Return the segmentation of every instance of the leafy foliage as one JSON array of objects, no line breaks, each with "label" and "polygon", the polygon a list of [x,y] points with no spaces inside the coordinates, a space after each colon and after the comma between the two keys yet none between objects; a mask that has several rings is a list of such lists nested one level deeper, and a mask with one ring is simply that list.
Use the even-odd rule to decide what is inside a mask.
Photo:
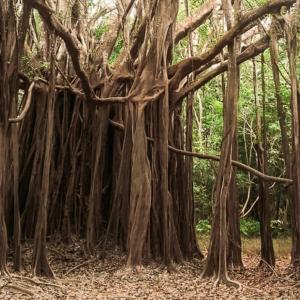
[{"label": "leafy foliage", "polygon": [[123,39],[119,36],[117,39],[114,49],[114,50],[111,55],[109,59],[109,64],[112,65],[114,63],[121,52],[122,49],[124,45],[124,43]]},{"label": "leafy foliage", "polygon": [[211,229],[211,225],[209,221],[207,220],[200,220],[196,226],[196,229],[197,233],[206,235],[210,234]]},{"label": "leafy foliage", "polygon": [[97,41],[101,40],[101,36],[102,37],[104,33],[108,32],[109,28],[107,23],[105,23],[96,27],[94,33],[96,40],[99,40]]},{"label": "leafy foliage", "polygon": [[[240,229],[242,236],[250,238],[254,237],[258,237],[260,233],[260,225],[259,221],[252,219],[241,219],[240,224]],[[289,229],[284,225],[283,221],[279,220],[272,220],[271,223],[271,228],[273,237],[276,237],[282,235],[288,235],[289,233]],[[209,220],[199,220],[196,226],[196,230],[198,234],[205,235],[209,235],[211,231],[211,224]]]},{"label": "leafy foliage", "polygon": [[240,222],[240,226],[241,234],[247,237],[251,237],[258,236],[260,232],[260,225],[259,221],[254,220],[250,219],[242,219]]}]

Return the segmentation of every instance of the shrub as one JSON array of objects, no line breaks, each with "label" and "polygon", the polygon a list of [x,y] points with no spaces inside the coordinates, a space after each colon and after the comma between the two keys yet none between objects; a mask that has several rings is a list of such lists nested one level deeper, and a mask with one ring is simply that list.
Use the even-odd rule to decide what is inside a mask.
[{"label": "shrub", "polygon": [[[240,222],[240,228],[241,234],[242,236],[251,237],[259,236],[260,232],[260,225],[258,221],[250,219],[242,219]],[[201,220],[197,223],[196,228],[196,232],[203,235],[209,235],[211,231],[211,225],[209,220]]]},{"label": "shrub", "polygon": [[240,222],[240,227],[241,235],[248,237],[252,237],[257,236],[260,234],[260,222],[252,219],[242,219]]},{"label": "shrub", "polygon": [[[256,237],[260,235],[260,225],[259,221],[251,219],[241,219],[240,223],[240,227],[241,235],[245,237]],[[275,237],[282,234],[286,235],[290,234],[288,229],[281,220],[272,220],[271,223],[272,236]],[[196,229],[197,233],[205,235],[209,235],[211,230],[211,225],[209,220],[201,220],[196,224]]]},{"label": "shrub", "polygon": [[211,225],[209,221],[210,220],[201,220],[197,223],[196,228],[196,232],[200,234],[208,234],[206,235],[210,234],[211,229]]}]

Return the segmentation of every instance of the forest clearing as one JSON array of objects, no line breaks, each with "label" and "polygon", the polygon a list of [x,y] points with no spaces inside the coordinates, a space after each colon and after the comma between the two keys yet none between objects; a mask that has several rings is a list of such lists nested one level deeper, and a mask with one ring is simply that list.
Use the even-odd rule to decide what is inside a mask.
[{"label": "forest clearing", "polygon": [[0,0],[0,298],[10,299],[224,299],[300,299],[300,292],[300,41],[300,0]]}]

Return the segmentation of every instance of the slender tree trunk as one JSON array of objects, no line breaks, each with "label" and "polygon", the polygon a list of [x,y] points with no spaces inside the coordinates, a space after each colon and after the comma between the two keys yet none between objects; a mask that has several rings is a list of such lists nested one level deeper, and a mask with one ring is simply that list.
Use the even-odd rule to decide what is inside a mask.
[{"label": "slender tree trunk", "polygon": [[43,163],[42,183],[38,206],[38,212],[34,238],[34,246],[32,266],[32,270],[33,276],[40,275],[44,275],[48,277],[53,277],[54,275],[52,271],[47,258],[46,239],[47,233],[48,203],[51,196],[50,191],[50,175],[52,156],[53,135],[54,125],[55,90],[55,46],[56,42],[52,34],[50,52],[51,62],[50,69],[51,71],[49,89],[48,94],[44,93],[47,97],[47,113],[46,130],[44,138],[44,143],[45,151]]},{"label": "slender tree trunk", "polygon": [[[228,214],[228,246],[227,263],[229,267],[236,268],[243,268],[242,255],[242,249],[240,231],[240,212],[238,192],[236,184],[236,170],[232,169],[231,181],[229,189],[227,210]],[[233,134],[232,157],[233,160],[238,160],[238,147],[237,124],[237,113],[234,120],[235,124],[235,129]],[[240,79],[240,72],[239,67],[240,66],[236,65],[236,79],[235,84],[236,100],[237,102],[239,97]],[[240,13],[240,1],[235,1],[234,6],[235,20],[238,21]],[[237,56],[240,52],[240,45],[241,43],[239,35],[236,39],[235,52],[233,55]]]},{"label": "slender tree trunk", "polygon": [[[0,168],[0,246],[0,273],[7,273],[6,263],[7,243],[6,212],[13,208],[13,225],[14,247],[14,268],[19,271],[21,265],[20,230],[19,199],[19,182],[18,178],[19,174],[18,139],[18,128],[9,126],[8,118],[11,112],[16,113],[18,97],[18,70],[19,54],[22,50],[25,34],[17,36],[17,17],[15,13],[15,1],[1,1],[0,6],[0,34],[1,38],[0,45],[0,108],[0,145],[1,149]],[[26,17],[29,13],[25,5],[20,28],[26,30]],[[13,205],[8,201],[8,199],[12,199]],[[12,179],[12,185],[10,186],[10,179]]]},{"label": "slender tree trunk", "polygon": [[278,50],[277,41],[274,35],[272,33],[271,38],[271,45],[270,49],[272,66],[274,83],[275,87],[275,94],[277,102],[277,110],[282,139],[282,150],[284,157],[285,164],[286,170],[286,176],[291,179],[291,167],[290,154],[290,150],[287,132],[286,118],[285,111],[283,105],[280,89],[280,80],[278,66]]},{"label": "slender tree trunk", "polygon": [[[14,240],[14,268],[17,272],[21,270],[21,224],[20,215],[19,182],[20,181],[19,174],[20,174],[19,149],[20,145],[19,140],[19,128],[18,124],[12,124],[10,128],[10,132],[12,148],[13,174],[13,182],[14,216],[14,228],[13,232]],[[18,100],[19,83],[18,80],[18,75],[20,67],[20,62],[24,51],[23,51],[26,35],[29,25],[30,14],[31,10],[31,6],[24,2],[24,4],[21,21],[19,27],[19,35],[16,39],[15,56],[14,54],[15,62],[14,60],[15,68],[11,82],[11,94],[13,95],[11,103],[11,113],[17,116],[19,98]],[[14,14],[14,27],[17,28],[17,18]]]},{"label": "slender tree trunk", "polygon": [[[279,121],[280,128],[282,141],[281,146],[282,144],[282,151],[285,164],[285,173],[287,178],[293,178],[292,171],[292,164],[293,164],[291,156],[291,152],[288,135],[288,128],[286,124],[286,117],[285,110],[283,106],[283,102],[281,94],[280,83],[279,64],[278,66],[279,60],[278,46],[276,32],[271,32],[270,50],[271,58],[272,68],[274,84],[275,88],[275,93],[277,106],[277,110]],[[287,203],[290,203],[290,207],[293,207],[294,195],[293,191],[294,187],[290,186],[287,190],[287,196],[288,200]],[[291,221],[293,229],[295,226],[293,216]]]},{"label": "slender tree trunk", "polygon": [[[268,198],[268,190],[266,182],[260,179],[259,180],[259,193],[260,209],[259,213],[260,217],[261,251],[261,264],[266,264],[271,266],[275,266],[275,258],[272,240],[271,231],[271,209],[270,204]],[[256,114],[256,129],[257,139],[256,144],[257,162],[258,170],[264,173],[266,172],[266,166],[264,150],[262,140],[261,110],[259,99],[257,92],[257,79],[256,62],[253,58],[253,88],[255,104]]]},{"label": "slender tree trunk", "polygon": [[[197,246],[197,239],[195,234],[194,217],[194,205],[193,182],[193,157],[186,157],[185,160],[185,200],[184,202],[185,206],[184,208],[185,214],[183,223],[185,228],[183,229],[184,233],[183,237],[184,239],[183,244],[187,246],[183,249],[183,253],[187,259],[197,255],[203,256]],[[187,97],[186,112],[186,122],[185,147],[187,151],[193,151],[193,117],[194,99],[195,95],[192,91]],[[188,37],[188,51],[189,57],[194,56],[193,45],[193,36],[191,32],[189,32]],[[186,16],[189,17],[190,13],[188,0],[185,0]],[[189,81],[193,81],[196,74],[192,73],[187,79]]]},{"label": "slender tree trunk", "polygon": [[[7,266],[6,267],[7,251],[8,246],[7,243],[7,232],[5,218],[5,213],[6,185],[5,169],[6,155],[6,146],[7,140],[5,132],[4,120],[0,120],[0,274],[8,273]],[[0,95],[1,99],[6,99],[1,97],[4,95]],[[2,115],[1,118],[2,119]]]},{"label": "slender tree trunk", "polygon": [[6,158],[8,142],[7,133],[7,117],[8,109],[7,88],[7,84],[8,84],[6,75],[7,71],[6,65],[7,55],[7,48],[6,31],[7,13],[8,9],[6,1],[0,1],[0,35],[1,39],[0,44],[1,49],[0,62],[0,108],[1,106],[0,115],[0,274],[8,273],[6,264],[7,254],[7,231],[5,218],[6,198]]},{"label": "slender tree trunk", "polygon": [[299,24],[299,19],[300,1],[298,0],[296,4],[295,11],[290,21],[285,23],[285,28],[287,39],[287,48],[289,64],[291,88],[291,101],[292,123],[292,166],[293,190],[292,195],[293,195],[291,208],[292,212],[292,242],[291,265],[298,270],[300,269],[300,158],[299,135],[299,122],[298,99],[298,90],[297,67],[297,27]]},{"label": "slender tree trunk", "polygon": [[[237,77],[236,50],[236,40],[234,39],[228,46],[229,57],[228,60],[228,80],[225,99],[223,104],[224,114],[224,119],[223,138],[221,150],[221,157],[218,172],[215,195],[214,219],[213,224],[207,260],[203,275],[205,277],[210,277],[216,274],[216,283],[222,282],[229,285],[238,285],[228,278],[227,269],[227,204],[231,178],[232,174],[232,164],[231,166],[232,155],[233,139],[236,128],[237,100],[237,88],[236,81]],[[232,12],[232,7],[230,2],[225,0],[223,3],[223,9],[228,29],[232,26],[233,19],[231,14]]]},{"label": "slender tree trunk", "polygon": [[[229,189],[228,200],[227,212],[228,216],[228,244],[227,263],[229,267],[234,268],[243,268],[242,255],[242,249],[240,231],[240,207],[239,203],[238,192],[236,184],[236,173],[234,168],[232,172],[231,180]],[[233,136],[232,157],[233,160],[238,160],[237,154],[238,152],[237,135],[237,131],[236,129]],[[234,121],[237,123],[237,120]]]}]

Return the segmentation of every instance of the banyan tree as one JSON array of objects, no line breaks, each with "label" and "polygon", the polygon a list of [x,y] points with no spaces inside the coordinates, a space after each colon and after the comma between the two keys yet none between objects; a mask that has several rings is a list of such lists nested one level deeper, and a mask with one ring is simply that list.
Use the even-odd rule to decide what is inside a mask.
[{"label": "banyan tree", "polygon": [[[171,271],[176,263],[195,257],[203,257],[197,243],[194,224],[194,208],[192,174],[193,158],[220,160],[215,192],[215,212],[210,246],[204,276],[218,275],[218,280],[229,282],[226,271],[227,263],[242,267],[239,228],[239,206],[234,193],[234,172],[237,167],[258,177],[262,181],[277,181],[286,185],[290,192],[294,226],[292,263],[298,267],[300,254],[300,195],[298,189],[300,177],[299,144],[299,128],[297,98],[298,85],[295,64],[297,53],[297,5],[294,0],[273,0],[245,12],[242,1],[222,1],[208,0],[191,11],[186,0],[186,16],[178,21],[179,0],[119,0],[113,13],[96,4],[91,11],[89,1],[45,0],[1,0],[0,6],[0,186],[0,273],[8,273],[6,262],[9,243],[13,248],[15,269],[19,271],[22,265],[21,239],[33,239],[32,273],[38,275],[54,276],[47,258],[47,237],[56,234],[71,247],[74,235],[85,240],[84,250],[87,255],[93,255],[99,242],[107,250],[108,244],[117,245],[127,254],[127,265],[133,267],[140,266],[145,258],[158,259]],[[287,38],[291,72],[293,125],[292,170],[283,179],[267,175],[264,168],[254,169],[237,161],[236,146],[236,121],[240,64],[263,53],[270,45],[271,35],[270,19],[282,26],[282,30],[271,34],[275,40]],[[193,94],[213,78],[227,72],[227,86],[224,97],[224,137],[219,157],[192,152]],[[200,53],[195,53],[190,45],[188,57],[179,61],[174,61],[174,49],[181,40],[188,40],[191,46],[191,33],[210,19],[223,20],[226,28],[219,39]],[[95,27],[105,15],[109,16],[108,27],[99,40],[95,39]],[[262,205],[265,221],[270,222],[266,205]],[[111,64],[111,55],[118,55]],[[115,51],[121,41],[123,47]]]}]

